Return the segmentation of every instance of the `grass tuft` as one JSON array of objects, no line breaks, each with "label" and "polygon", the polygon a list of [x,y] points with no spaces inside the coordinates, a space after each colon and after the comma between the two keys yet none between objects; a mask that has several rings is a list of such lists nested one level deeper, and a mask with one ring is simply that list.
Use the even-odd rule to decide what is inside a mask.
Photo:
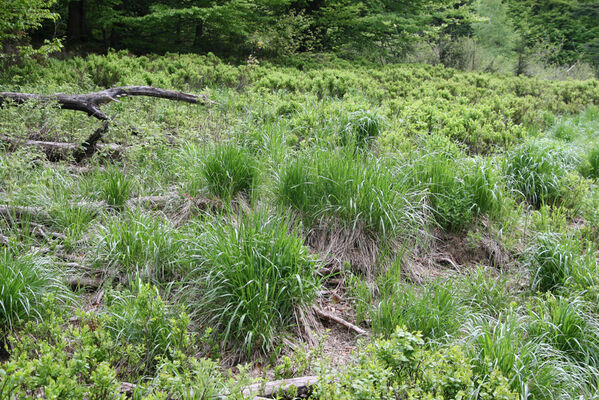
[{"label": "grass tuft", "polygon": [[230,200],[239,194],[251,195],[253,189],[257,182],[258,174],[258,170],[255,159],[244,149],[233,144],[227,143],[218,145],[207,154],[203,164],[202,173],[207,182],[208,189],[211,194],[225,200]]},{"label": "grass tuft", "polygon": [[69,291],[62,282],[59,275],[51,266],[48,260],[34,255],[27,255],[15,256],[7,249],[3,249],[0,253],[0,334],[13,329],[18,324],[29,319],[35,319],[41,317],[37,309],[42,303],[44,296],[51,293],[61,300],[67,300]]},{"label": "grass tuft", "polygon": [[215,221],[203,224],[204,233],[197,238],[195,253],[199,265],[196,271],[197,281],[191,290],[201,294],[192,304],[190,309],[198,309],[206,326],[215,327],[222,334],[224,346],[243,345],[241,352],[248,356],[252,351],[267,353],[272,351],[284,333],[296,323],[296,308],[308,305],[313,299],[319,287],[319,281],[315,276],[316,262],[303,244],[303,240],[292,227],[287,218],[267,216],[259,211],[242,217],[237,225],[228,225]]}]

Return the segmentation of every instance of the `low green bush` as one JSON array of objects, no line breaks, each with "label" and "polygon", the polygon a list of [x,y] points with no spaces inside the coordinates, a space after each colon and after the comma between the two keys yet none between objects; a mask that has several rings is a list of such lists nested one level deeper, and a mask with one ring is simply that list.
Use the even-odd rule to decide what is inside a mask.
[{"label": "low green bush", "polygon": [[193,399],[198,392],[207,398],[216,398],[225,394],[236,400],[243,399],[240,388],[249,382],[241,367],[239,377],[234,382],[229,375],[224,373],[216,362],[188,355],[180,350],[192,342],[192,337],[185,329],[189,321],[185,315],[166,305],[153,287],[140,284],[137,292],[109,293],[110,304],[106,312],[100,313],[79,311],[74,322],[72,313],[62,308],[55,298],[45,297],[40,308],[42,322],[28,322],[24,328],[25,334],[12,335],[9,339],[11,352],[9,359],[0,364],[0,399],[30,398],[32,393],[44,393],[45,398],[83,400],[121,400],[128,397],[122,390],[122,382],[135,382],[131,397],[136,400],[147,399],[157,400],[171,397]]},{"label": "low green bush", "polygon": [[476,375],[473,366],[462,348],[457,346],[425,351],[424,342],[418,334],[412,334],[398,327],[393,332],[388,339],[378,339],[364,348],[358,351],[356,364],[348,367],[334,379],[324,376],[317,386],[313,395],[317,399],[343,400],[356,399],[360,400],[401,398],[412,399],[473,399],[514,400],[519,398],[518,393],[510,389],[508,380],[495,368],[491,374],[484,376]]},{"label": "low green bush", "polygon": [[273,351],[283,335],[296,323],[296,308],[310,305],[320,286],[315,270],[318,264],[303,244],[303,240],[287,218],[275,216],[267,216],[262,212],[254,212],[249,215],[241,216],[237,224],[227,224],[217,221],[203,221],[200,235],[190,245],[197,267],[193,273],[197,280],[189,283],[186,289],[189,309],[198,311],[202,323],[217,330],[222,336],[223,346],[244,356],[257,352],[267,353]]}]

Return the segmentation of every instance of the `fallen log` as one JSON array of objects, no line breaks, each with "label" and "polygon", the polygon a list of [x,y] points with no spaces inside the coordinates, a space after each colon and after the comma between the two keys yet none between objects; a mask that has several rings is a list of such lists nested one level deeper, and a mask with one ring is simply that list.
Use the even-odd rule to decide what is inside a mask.
[{"label": "fallen log", "polygon": [[[113,154],[117,154],[123,151],[127,147],[116,144],[103,144],[97,143],[99,136],[96,140],[88,139],[82,145],[74,143],[56,142],[43,141],[22,139],[9,137],[5,135],[0,135],[0,140],[11,144],[17,146],[40,147],[44,149],[50,160],[64,159],[71,152],[77,163],[92,156],[97,149],[104,149],[109,151]],[[102,133],[106,132],[108,125],[106,121],[103,125],[106,129],[99,128],[92,136],[93,138],[100,131]]]},{"label": "fallen log", "polygon": [[363,329],[345,320],[330,313],[326,312],[315,306],[311,307],[315,313],[321,318],[330,320],[342,325],[360,335],[367,335],[367,332]]},{"label": "fallen log", "polygon": [[159,98],[196,104],[217,104],[204,95],[195,95],[186,93],[147,86],[127,86],[123,87],[111,88],[96,92],[72,95],[61,93],[47,95],[13,92],[0,92],[0,106],[4,104],[9,100],[16,104],[22,104],[28,101],[51,102],[56,102],[60,108],[85,112],[88,115],[103,121],[110,119],[101,109],[100,107],[113,101],[118,101],[119,98],[137,96],[142,96]]},{"label": "fallen log", "polygon": [[297,378],[287,379],[249,385],[242,390],[242,394],[248,397],[253,396],[253,399],[268,398],[282,391],[297,390],[297,395],[301,396],[310,395],[313,386],[318,382],[319,378],[318,376],[306,376]]}]

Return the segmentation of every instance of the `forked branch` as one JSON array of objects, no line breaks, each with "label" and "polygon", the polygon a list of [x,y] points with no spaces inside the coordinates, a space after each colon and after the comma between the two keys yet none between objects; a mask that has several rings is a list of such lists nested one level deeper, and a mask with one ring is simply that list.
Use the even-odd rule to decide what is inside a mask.
[{"label": "forked branch", "polygon": [[9,100],[16,104],[22,104],[28,101],[53,102],[57,102],[60,108],[72,110],[81,111],[100,120],[105,121],[110,118],[101,110],[101,106],[124,97],[139,96],[153,97],[196,104],[217,104],[203,95],[196,95],[170,90],[145,86],[128,86],[106,89],[101,91],[84,94],[71,95],[62,93],[47,95],[13,92],[0,92],[0,106]]}]

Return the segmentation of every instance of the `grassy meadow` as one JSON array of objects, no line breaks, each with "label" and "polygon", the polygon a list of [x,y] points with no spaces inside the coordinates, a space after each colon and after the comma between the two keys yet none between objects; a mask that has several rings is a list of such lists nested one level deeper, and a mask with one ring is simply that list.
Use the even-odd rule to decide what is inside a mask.
[{"label": "grassy meadow", "polygon": [[[432,65],[357,65],[327,57],[297,58],[287,67],[254,62],[233,67],[212,56],[183,55],[137,56],[115,53],[51,60],[35,69],[14,68],[1,74],[0,90],[36,93],[84,93],[117,86],[148,85],[209,96],[216,104],[200,105],[138,97],[103,106],[112,120],[102,142],[119,145],[118,150],[102,147],[89,159],[75,163],[72,154],[26,144],[26,140],[83,143],[100,123],[84,114],[34,102],[0,109],[0,399],[38,398],[67,399],[243,399],[243,388],[254,381],[319,375],[310,399],[599,399],[599,81],[553,81],[460,71]],[[321,316],[315,309],[341,318],[367,331],[363,335]]]}]

